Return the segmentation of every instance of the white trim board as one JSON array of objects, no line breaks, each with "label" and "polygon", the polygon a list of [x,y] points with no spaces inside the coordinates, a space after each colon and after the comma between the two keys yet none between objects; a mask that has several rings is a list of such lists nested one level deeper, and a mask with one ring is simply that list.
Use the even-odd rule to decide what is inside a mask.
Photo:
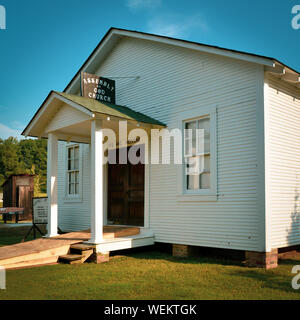
[{"label": "white trim board", "polygon": [[[110,52],[109,48],[114,46],[122,38],[131,38],[150,41],[179,47],[226,57],[263,65],[271,67],[274,67],[275,63],[272,59],[244,52],[245,53],[223,48],[216,47],[199,43],[195,43],[179,39],[165,37],[157,35],[113,28],[104,36],[103,42],[87,60],[79,70],[77,75],[70,82],[65,90],[65,92],[69,93],[77,91],[79,87],[78,85],[80,81],[80,75],[79,71],[88,72],[92,68],[93,64],[101,64],[101,59],[104,60],[106,54]],[[98,57],[98,63],[94,62]]]}]

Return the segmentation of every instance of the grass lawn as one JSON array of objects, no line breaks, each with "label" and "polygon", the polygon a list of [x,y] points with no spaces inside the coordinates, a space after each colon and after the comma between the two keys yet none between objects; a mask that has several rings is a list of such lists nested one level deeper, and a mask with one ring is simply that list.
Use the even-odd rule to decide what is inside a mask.
[{"label": "grass lawn", "polygon": [[[4,226],[4,222],[0,220],[0,246],[3,246],[18,243],[24,238],[30,228],[31,227],[25,226],[20,226],[23,224],[21,223],[20,222],[18,227],[6,227]],[[31,232],[31,233],[26,240],[26,241],[33,240],[33,232]],[[43,226],[39,227],[43,233],[44,231],[45,233],[45,227]],[[36,231],[36,234],[37,238],[41,237],[40,233]],[[7,224],[11,224],[13,222],[8,221]]]},{"label": "grass lawn", "polygon": [[[122,256],[115,256],[107,263],[98,264],[64,265],[60,264],[56,265],[7,271],[7,290],[0,290],[0,300],[9,299],[145,299],[259,299],[300,299],[300,290],[292,290],[291,283],[292,277],[291,270],[293,265],[300,263],[296,261],[282,261],[277,269],[269,270],[254,268],[245,268],[241,263],[218,258],[198,257],[185,259],[173,258],[170,254],[151,251],[130,253]],[[3,236],[0,228],[0,244],[7,243],[20,236]],[[17,227],[18,234],[21,227]]]}]

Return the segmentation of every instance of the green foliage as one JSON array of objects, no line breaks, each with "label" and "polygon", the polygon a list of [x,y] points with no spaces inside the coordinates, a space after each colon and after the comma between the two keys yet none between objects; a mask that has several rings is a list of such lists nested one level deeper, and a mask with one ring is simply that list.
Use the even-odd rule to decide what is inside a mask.
[{"label": "green foliage", "polygon": [[36,174],[35,180],[37,183],[35,193],[46,192],[46,181],[47,159],[47,141],[40,139],[35,140],[31,139],[21,140],[19,141],[15,138],[11,137],[5,140],[0,139],[0,187],[6,179],[12,174]]}]

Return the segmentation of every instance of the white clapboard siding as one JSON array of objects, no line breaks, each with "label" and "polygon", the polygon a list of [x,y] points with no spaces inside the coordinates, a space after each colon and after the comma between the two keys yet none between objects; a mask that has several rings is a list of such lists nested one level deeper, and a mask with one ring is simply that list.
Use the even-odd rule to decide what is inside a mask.
[{"label": "white clapboard siding", "polygon": [[[262,248],[261,240],[262,236],[259,226],[263,212],[259,212],[257,203],[258,183],[257,110],[262,107],[256,83],[263,78],[263,68],[258,65],[191,50],[160,44],[155,44],[148,41],[127,38],[122,40],[99,66],[98,70],[87,70],[105,77],[139,76],[139,78],[116,78],[116,102],[153,117],[167,124],[170,129],[177,127],[178,119],[185,120],[185,111],[196,110],[201,114],[201,108],[214,107],[217,111],[217,186],[218,200],[210,202],[179,202],[177,165],[151,165],[149,175],[149,194],[145,195],[149,210],[149,226],[155,235],[155,241],[162,242],[247,250],[258,250]],[[87,225],[86,219],[89,215],[89,166],[88,155],[84,154],[84,175],[83,179],[84,195],[82,203],[65,203],[60,199],[59,213],[61,225],[79,229]],[[63,176],[62,165],[59,173]],[[59,192],[63,187],[59,183]]]},{"label": "white clapboard siding", "polygon": [[64,103],[51,120],[47,127],[46,126],[45,132],[50,132],[79,123],[90,119],[90,117],[83,113],[84,112],[79,111],[72,107],[71,107]]},{"label": "white clapboard siding", "polygon": [[268,134],[267,133],[266,153],[268,158],[266,169],[267,182],[269,191],[266,195],[266,200],[269,205],[268,212],[270,219],[270,231],[269,240],[273,248],[277,248],[300,244],[300,89],[274,77],[267,77],[266,93],[267,97],[266,110],[268,122],[266,125]]},{"label": "white clapboard siding", "polygon": [[66,150],[67,142],[59,142],[58,155],[58,213],[59,227],[64,231],[73,231],[82,230],[90,228],[90,179],[90,162],[89,145],[85,144],[80,144],[81,163],[80,164],[81,175],[80,180],[81,184],[80,188],[81,194],[81,198],[75,201],[68,199],[66,192],[66,170],[67,166],[66,159]]}]

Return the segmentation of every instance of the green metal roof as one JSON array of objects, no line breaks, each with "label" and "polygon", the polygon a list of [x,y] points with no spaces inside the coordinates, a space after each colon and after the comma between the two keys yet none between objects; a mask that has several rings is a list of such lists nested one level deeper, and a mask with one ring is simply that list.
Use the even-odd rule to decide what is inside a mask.
[{"label": "green metal roof", "polygon": [[110,116],[114,116],[128,120],[134,120],[140,122],[162,126],[166,126],[165,124],[159,121],[141,113],[133,110],[127,107],[113,104],[102,101],[100,102],[96,100],[80,96],[65,93],[54,91],[57,94],[85,108],[94,113],[99,113],[104,114]]}]

